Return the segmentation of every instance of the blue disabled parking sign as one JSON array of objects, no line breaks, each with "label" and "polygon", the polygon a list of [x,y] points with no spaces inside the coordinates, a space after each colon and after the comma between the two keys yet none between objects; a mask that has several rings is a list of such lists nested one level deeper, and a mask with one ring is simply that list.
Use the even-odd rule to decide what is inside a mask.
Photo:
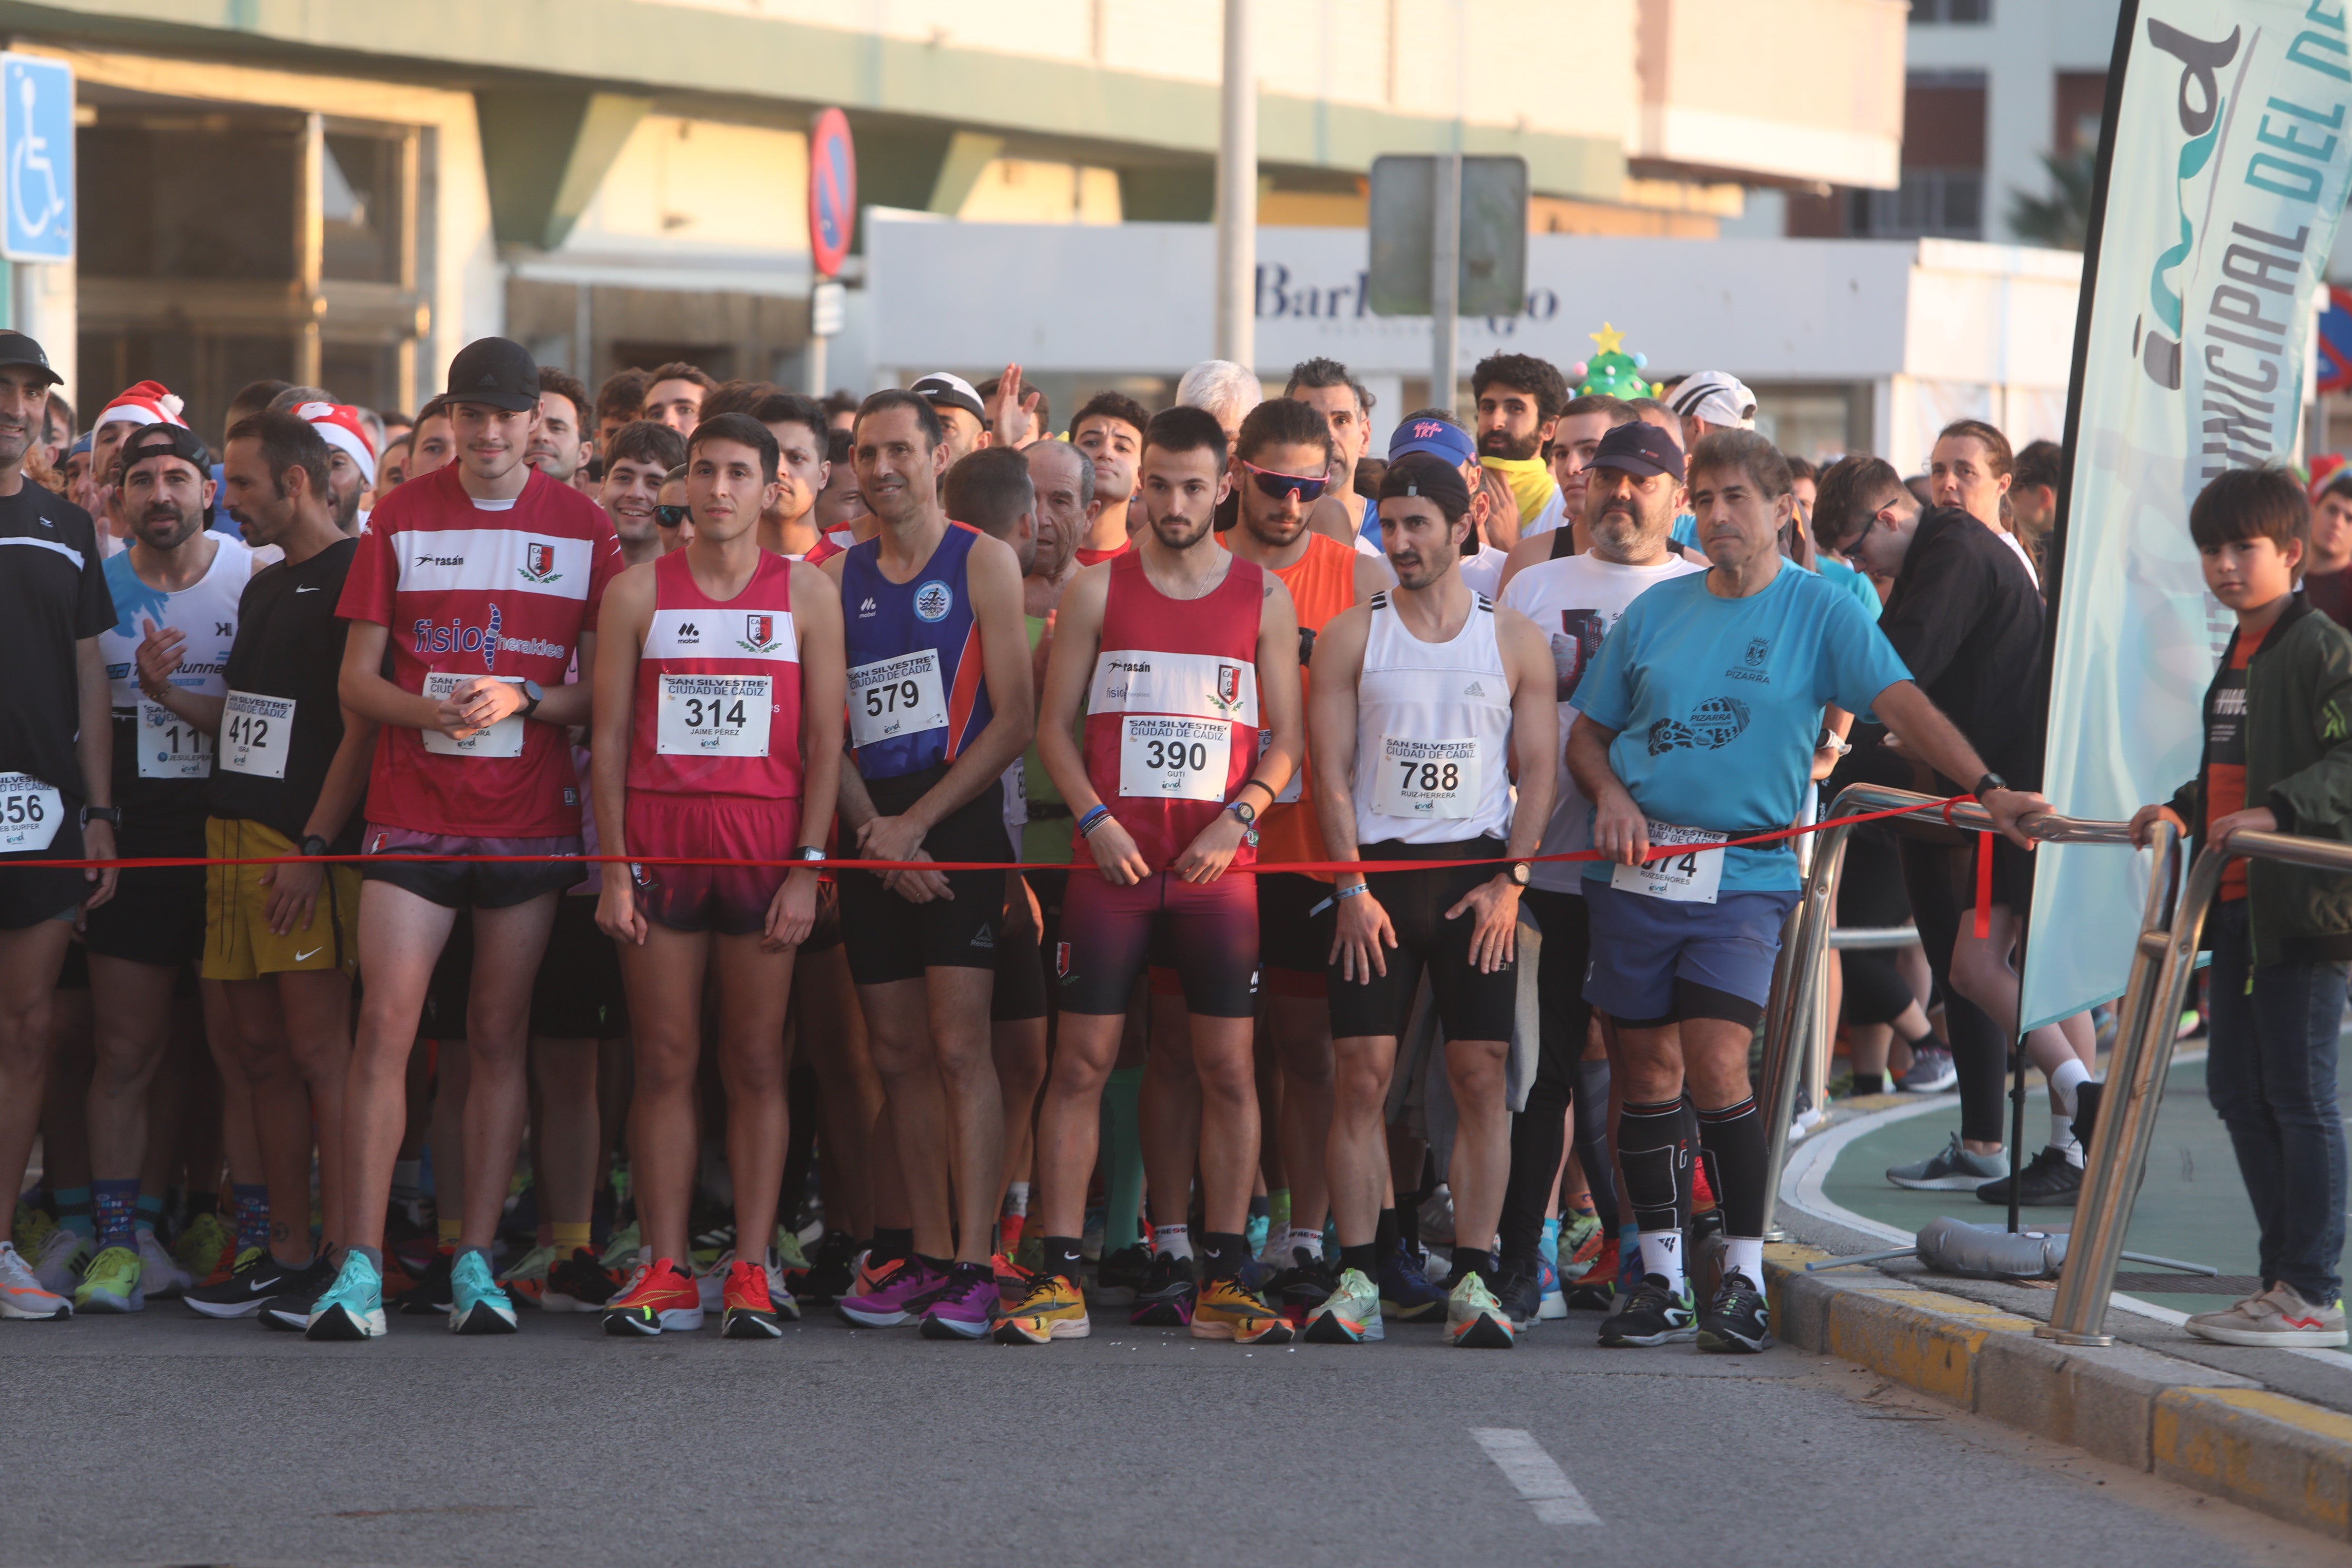
[{"label": "blue disabled parking sign", "polygon": [[67,262],[74,257],[75,180],[74,81],[70,67],[55,59],[9,52],[0,54],[0,203],[5,203],[5,225],[0,225],[0,253],[14,261]]}]

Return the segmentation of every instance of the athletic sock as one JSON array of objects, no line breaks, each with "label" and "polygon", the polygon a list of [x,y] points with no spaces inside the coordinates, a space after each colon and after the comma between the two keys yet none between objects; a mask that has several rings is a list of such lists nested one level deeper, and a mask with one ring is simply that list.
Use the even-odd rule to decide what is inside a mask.
[{"label": "athletic sock", "polygon": [[92,1188],[86,1185],[71,1188],[56,1188],[53,1193],[57,1222],[59,1227],[73,1232],[86,1241],[95,1241],[96,1230]]},{"label": "athletic sock", "polygon": [[1856,1071],[1852,1076],[1851,1094],[1854,1097],[1882,1094],[1885,1090],[1885,1076],[1884,1072],[1865,1073]]},{"label": "athletic sock", "polygon": [[[1144,1181],[1139,1110],[1144,1071],[1143,1068],[1114,1068],[1106,1080],[1099,1114],[1100,1143],[1099,1154],[1105,1191],[1105,1231],[1103,1246],[1106,1254],[1134,1247],[1141,1241]],[[1181,1210],[1183,1194],[1172,1194],[1169,1206]]]},{"label": "athletic sock", "polygon": [[[1192,1260],[1196,1256],[1188,1224],[1168,1226],[1155,1226],[1151,1231],[1154,1252],[1165,1254],[1175,1259]],[[1205,1232],[1202,1239],[1205,1246],[1207,1238]]]},{"label": "athletic sock", "polygon": [[1758,1237],[1762,1233],[1768,1164],[1767,1131],[1759,1108],[1751,1095],[1732,1106],[1697,1112],[1702,1145],[1713,1158],[1720,1190],[1716,1194],[1727,1236]]},{"label": "athletic sock", "polygon": [[1725,1265],[1726,1270],[1742,1273],[1758,1291],[1761,1291],[1765,1285],[1762,1257],[1763,1241],[1760,1237],[1730,1236],[1727,1235],[1727,1255]]},{"label": "athletic sock", "polygon": [[383,1265],[383,1251],[375,1247],[354,1246],[346,1249],[346,1259],[352,1256],[357,1256],[364,1258],[376,1269],[381,1277]]},{"label": "athletic sock", "polygon": [[1341,1269],[1356,1269],[1375,1281],[1379,1272],[1379,1247],[1377,1243],[1368,1243],[1359,1246],[1343,1246],[1339,1249]]},{"label": "athletic sock", "polygon": [[268,1188],[262,1184],[233,1184],[232,1192],[236,1252],[240,1255],[248,1250],[268,1250],[270,1230]]},{"label": "athletic sock", "polygon": [[134,1209],[134,1230],[152,1234],[155,1231],[164,1214],[166,1205],[164,1194],[142,1192],[137,1198]]},{"label": "athletic sock", "polygon": [[95,1207],[95,1243],[100,1251],[114,1247],[135,1248],[134,1215],[139,1185],[137,1177],[122,1180],[99,1180],[93,1183]]},{"label": "athletic sock", "polygon": [[1400,1245],[1402,1235],[1397,1208],[1384,1208],[1379,1212],[1376,1230],[1375,1244],[1383,1256]]},{"label": "athletic sock", "polygon": [[2079,1059],[2071,1056],[2048,1076],[2052,1130],[2049,1146],[2063,1152],[2077,1169],[2083,1165],[2083,1150],[2073,1131],[2079,1086],[2092,1076]]},{"label": "athletic sock", "polygon": [[451,1254],[451,1262],[453,1268],[469,1254],[479,1256],[487,1268],[490,1263],[488,1249],[485,1247],[463,1245],[457,1245]]},{"label": "athletic sock", "polygon": [[1318,1229],[1294,1226],[1286,1228],[1283,1233],[1283,1252],[1286,1259],[1295,1259],[1298,1249],[1306,1249],[1316,1261],[1321,1261],[1324,1256],[1323,1233]]},{"label": "athletic sock", "polygon": [[1045,1272],[1064,1277],[1075,1283],[1078,1280],[1083,1263],[1081,1242],[1078,1237],[1049,1236],[1042,1238],[1043,1268]]},{"label": "athletic sock", "polygon": [[450,1252],[458,1246],[462,1229],[462,1217],[455,1215],[446,1216],[436,1215],[436,1238],[439,1250],[446,1253]]},{"label": "athletic sock", "polygon": [[876,1226],[868,1258],[868,1267],[908,1258],[913,1255],[913,1232],[911,1227],[900,1228]]},{"label": "athletic sock", "polygon": [[1675,1292],[1683,1289],[1682,1236],[1677,1215],[1677,1166],[1681,1154],[1683,1105],[1679,1100],[1623,1105],[1619,1124],[1619,1158],[1625,1180],[1625,1198],[1639,1233],[1639,1248],[1643,1273],[1661,1276]]},{"label": "athletic sock", "polygon": [[1203,1285],[1215,1281],[1239,1279],[1248,1260],[1248,1248],[1245,1236],[1240,1233],[1216,1233],[1203,1230],[1200,1238],[1201,1257],[1201,1278]]},{"label": "athletic sock", "polygon": [[1466,1274],[1475,1272],[1491,1286],[1496,1272],[1494,1256],[1491,1250],[1484,1247],[1472,1247],[1456,1242],[1452,1250],[1452,1269],[1448,1285],[1459,1285]]},{"label": "athletic sock", "polygon": [[1267,1196],[1267,1212],[1270,1235],[1281,1235],[1292,1229],[1292,1196],[1290,1189],[1285,1188],[1270,1191]]},{"label": "athletic sock", "polygon": [[570,1259],[575,1251],[592,1248],[592,1223],[583,1221],[574,1224],[557,1222],[551,1226],[551,1243],[559,1259]]},{"label": "athletic sock", "polygon": [[1032,1184],[1024,1181],[1008,1182],[1002,1215],[1010,1217],[1024,1217],[1028,1212]]}]

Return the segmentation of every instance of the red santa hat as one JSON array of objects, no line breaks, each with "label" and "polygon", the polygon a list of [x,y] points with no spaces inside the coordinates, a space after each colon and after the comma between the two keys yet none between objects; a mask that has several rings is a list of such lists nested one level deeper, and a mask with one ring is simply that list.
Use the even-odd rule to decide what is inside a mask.
[{"label": "red santa hat", "polygon": [[92,429],[114,421],[140,426],[161,423],[184,426],[183,399],[170,392],[162,383],[151,380],[139,383],[115,396],[93,422]]},{"label": "red santa hat", "polygon": [[359,411],[353,406],[315,401],[299,404],[293,412],[312,426],[328,444],[345,452],[361,470],[365,485],[373,486],[376,471],[376,458]]}]

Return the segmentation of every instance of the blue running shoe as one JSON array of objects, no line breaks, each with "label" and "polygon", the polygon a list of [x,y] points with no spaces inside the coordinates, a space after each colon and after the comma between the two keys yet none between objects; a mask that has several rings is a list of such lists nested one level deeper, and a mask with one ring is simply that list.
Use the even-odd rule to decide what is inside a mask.
[{"label": "blue running shoe", "polygon": [[451,1278],[453,1301],[448,1321],[451,1332],[462,1334],[501,1334],[518,1331],[518,1313],[509,1295],[495,1283],[486,1256],[477,1248],[463,1251],[453,1264]]},{"label": "blue running shoe", "polygon": [[306,1337],[313,1341],[355,1341],[384,1336],[387,1331],[382,1295],[382,1276],[379,1268],[355,1249],[347,1252],[331,1288],[315,1300],[307,1318]]},{"label": "blue running shoe", "polygon": [[1405,1322],[1423,1321],[1444,1316],[1449,1299],[1447,1291],[1428,1280],[1418,1261],[1400,1238],[1381,1263],[1379,1280],[1381,1311],[1385,1318]]}]

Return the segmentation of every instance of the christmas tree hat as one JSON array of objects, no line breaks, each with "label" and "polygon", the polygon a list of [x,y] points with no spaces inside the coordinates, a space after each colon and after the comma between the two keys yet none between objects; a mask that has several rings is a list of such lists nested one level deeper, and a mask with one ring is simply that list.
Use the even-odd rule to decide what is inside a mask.
[{"label": "christmas tree hat", "polygon": [[1622,347],[1623,334],[1606,322],[1599,332],[1588,334],[1596,344],[1596,353],[1583,368],[1582,379],[1576,388],[1578,395],[1601,394],[1628,400],[1654,395],[1654,386],[1640,374],[1646,364],[1646,355],[1626,353]]}]

